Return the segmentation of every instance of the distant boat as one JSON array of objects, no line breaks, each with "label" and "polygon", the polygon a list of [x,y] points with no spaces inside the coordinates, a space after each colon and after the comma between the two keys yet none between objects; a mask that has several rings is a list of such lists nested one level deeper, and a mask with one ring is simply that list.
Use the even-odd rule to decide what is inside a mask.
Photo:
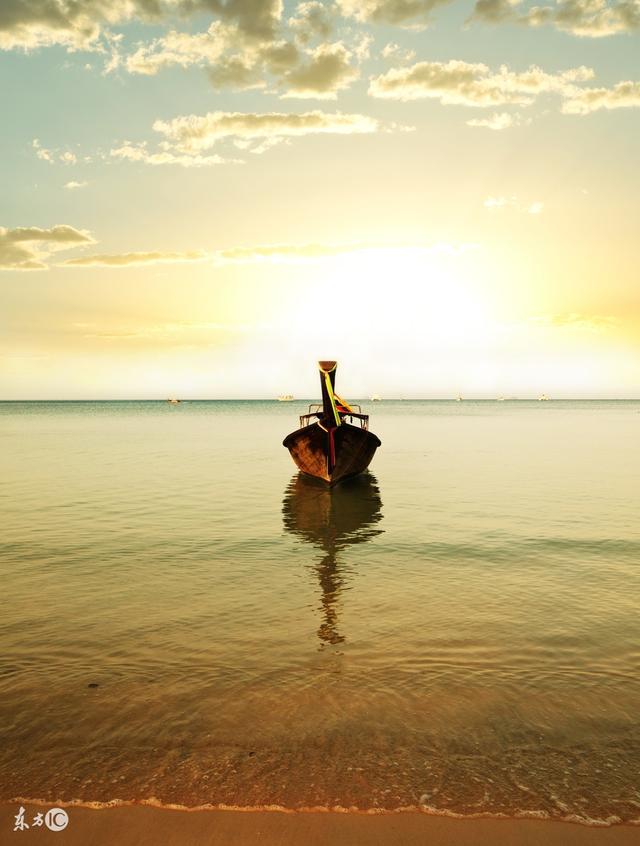
[{"label": "distant boat", "polygon": [[377,402],[381,401],[381,399],[380,395],[376,394],[373,394],[370,398],[371,401],[373,402]]},{"label": "distant boat", "polygon": [[289,402],[294,400],[294,396],[289,394],[284,394],[286,395],[281,395],[276,398],[280,402]]},{"label": "distant boat", "polygon": [[319,361],[322,396],[322,404],[309,405],[309,413],[300,416],[300,427],[285,438],[282,444],[288,448],[294,462],[303,473],[322,479],[331,485],[366,470],[381,443],[377,436],[368,430],[369,416],[361,413],[360,406],[348,404],[335,393],[335,376],[337,363],[333,361]]},{"label": "distant boat", "polygon": [[173,404],[178,404],[182,401],[180,399],[174,398],[169,398],[167,401],[168,403]]},{"label": "distant boat", "polygon": [[497,400],[499,402],[503,402],[505,401],[505,397],[501,396],[502,397],[498,397]]},{"label": "distant boat", "polygon": [[546,394],[542,394],[542,395],[538,397],[538,401],[549,401],[549,397]]},{"label": "distant boat", "polygon": [[461,402],[463,401],[463,397],[460,395],[458,395],[456,399],[456,402]]}]

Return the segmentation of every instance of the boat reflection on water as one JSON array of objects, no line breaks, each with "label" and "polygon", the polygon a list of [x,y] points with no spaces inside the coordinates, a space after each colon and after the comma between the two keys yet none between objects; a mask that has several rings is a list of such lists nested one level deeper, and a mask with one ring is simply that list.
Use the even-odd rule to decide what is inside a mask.
[{"label": "boat reflection on water", "polygon": [[377,481],[373,475],[367,472],[329,488],[321,481],[300,473],[292,478],[286,489],[282,509],[285,529],[324,551],[323,557],[314,565],[320,584],[323,619],[317,634],[323,644],[337,644],[345,641],[338,631],[338,615],[339,599],[344,583],[344,576],[340,564],[340,552],[352,544],[364,543],[385,531],[377,525],[382,518],[381,509],[382,505]]}]

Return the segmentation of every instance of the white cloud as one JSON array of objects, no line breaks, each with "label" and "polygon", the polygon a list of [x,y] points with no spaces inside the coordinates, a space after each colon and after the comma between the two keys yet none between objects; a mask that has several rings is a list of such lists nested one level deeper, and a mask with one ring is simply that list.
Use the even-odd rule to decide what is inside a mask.
[{"label": "white cloud", "polygon": [[574,331],[584,331],[596,333],[603,333],[619,325],[620,320],[614,316],[593,314],[587,315],[576,312],[568,312],[533,316],[529,318],[529,322],[540,329],[557,328]]},{"label": "white cloud", "polygon": [[140,162],[156,166],[163,165],[176,165],[189,168],[195,168],[232,163],[240,163],[236,160],[224,158],[216,154],[207,155],[176,153],[168,149],[153,152],[148,150],[146,142],[133,143],[126,142],[120,146],[110,149],[110,156],[114,158],[136,162]]},{"label": "white cloud", "polygon": [[457,255],[476,247],[471,244],[452,245],[448,244],[393,244],[387,245],[378,243],[317,244],[283,244],[237,247],[217,251],[213,256],[218,263],[304,263],[333,258],[337,256],[361,253],[382,253],[386,255],[396,249],[401,254],[406,254],[408,250],[423,254],[439,254]]},{"label": "white cloud", "polygon": [[602,37],[622,33],[631,33],[640,31],[640,2],[636,0],[612,0],[559,0],[553,5],[544,6],[528,5],[520,0],[476,0],[473,18],[492,23],[515,23],[535,27],[550,24],[561,30],[582,37]]},{"label": "white cloud", "polygon": [[497,72],[492,72],[486,64],[452,60],[448,62],[420,62],[408,67],[393,68],[370,81],[369,93],[374,97],[405,100],[432,98],[446,104],[485,107],[510,104],[529,105],[541,94],[551,92],[566,95],[573,91],[575,83],[591,79],[594,75],[592,70],[583,66],[555,74],[549,74],[533,64],[524,72],[512,72],[506,65],[502,65]]},{"label": "white cloud", "polygon": [[467,125],[473,127],[481,127],[490,129],[495,131],[499,131],[505,129],[515,126],[518,122],[517,116],[506,112],[495,113],[488,118],[476,119],[471,119],[465,122]]},{"label": "white cloud", "polygon": [[114,47],[108,27],[136,20],[149,23],[157,23],[176,16],[189,16],[203,13],[216,15],[221,21],[235,25],[247,39],[272,39],[282,16],[282,0],[80,0],[2,0],[0,15],[0,49],[18,49],[30,50],[53,45],[61,45],[70,50],[89,50],[112,54]]},{"label": "white cloud", "polygon": [[11,229],[0,227],[0,269],[9,270],[38,270],[47,268],[46,259],[54,252],[71,248],[83,244],[90,244],[95,242],[87,230],[80,230],[68,225],[57,225],[48,229],[44,229],[37,227],[22,227]]},{"label": "white cloud", "polygon": [[315,38],[329,38],[333,28],[333,10],[324,3],[314,0],[308,0],[298,4],[295,10],[295,14],[289,18],[288,24],[295,34],[295,36],[302,44],[306,44]]},{"label": "white cloud", "polygon": [[[202,115],[184,115],[168,120],[156,120],[151,128],[161,136],[156,145],[147,141],[122,140],[115,143],[107,152],[97,151],[94,156],[83,156],[82,161],[117,159],[121,161],[137,162],[154,166],[173,165],[189,168],[199,168],[227,164],[244,164],[245,160],[229,154],[210,150],[217,144],[226,144],[248,153],[261,154],[280,143],[290,143],[295,138],[310,135],[326,134],[345,135],[381,132],[409,131],[413,128],[393,123],[382,124],[375,118],[361,114],[314,110],[301,113],[267,112],[261,113],[213,112]],[[69,191],[85,187],[88,182],[70,181],[64,185]]]},{"label": "white cloud", "polygon": [[418,29],[426,28],[430,18],[430,14],[434,8],[447,4],[451,0],[338,0],[338,6],[343,14],[363,22],[371,22],[396,25]]},{"label": "white cloud", "polygon": [[35,151],[38,158],[49,163],[53,163],[53,155],[51,151],[46,148],[42,147],[40,142],[38,138],[32,140],[32,146]]},{"label": "white cloud", "polygon": [[125,61],[126,69],[131,73],[149,75],[155,75],[161,70],[171,66],[178,66],[185,68],[193,65],[210,64],[217,61],[228,47],[233,37],[238,38],[237,30],[216,20],[205,32],[193,34],[173,30],[145,45],[141,44],[136,51],[127,57]]},{"label": "white cloud", "polygon": [[383,48],[381,52],[382,59],[389,60],[391,59],[403,62],[409,62],[414,60],[416,55],[415,50],[402,48],[396,42],[388,42]]},{"label": "white cloud", "polygon": [[65,266],[78,267],[125,267],[135,265],[144,265],[170,263],[200,262],[205,260],[210,256],[205,251],[197,250],[195,251],[167,251],[133,252],[121,254],[99,254],[83,256],[76,258],[68,259],[61,264]]},{"label": "white cloud", "polygon": [[336,99],[337,92],[347,87],[358,77],[359,73],[351,64],[352,55],[341,41],[334,44],[322,44],[310,53],[305,61],[285,74],[282,81],[287,87],[284,97],[303,98]]},{"label": "white cloud", "polygon": [[514,196],[509,198],[502,196],[490,196],[485,199],[483,204],[485,208],[491,211],[498,210],[508,207],[516,207],[516,200]]},{"label": "white cloud", "polygon": [[584,115],[602,109],[610,110],[624,108],[640,108],[640,82],[622,81],[610,88],[594,88],[576,89],[565,101],[562,106],[562,111],[567,114],[575,114]]},{"label": "white cloud", "polygon": [[489,212],[497,212],[508,208],[534,215],[542,213],[544,207],[544,203],[540,201],[536,201],[526,205],[520,204],[515,196],[508,197],[502,196],[489,196],[484,200],[483,205]]},{"label": "white cloud", "polygon": [[372,133],[379,129],[378,120],[364,115],[338,112],[328,113],[317,110],[303,113],[283,113],[271,112],[263,113],[213,112],[203,115],[186,115],[167,121],[157,120],[153,125],[154,130],[163,135],[177,150],[190,155],[197,154],[226,138],[256,139],[297,137],[314,134],[351,134]]},{"label": "white cloud", "polygon": [[78,160],[77,155],[73,152],[69,150],[62,151],[50,149],[43,147],[39,139],[34,138],[31,145],[35,152],[38,158],[51,164],[58,162],[67,165],[75,165]]}]

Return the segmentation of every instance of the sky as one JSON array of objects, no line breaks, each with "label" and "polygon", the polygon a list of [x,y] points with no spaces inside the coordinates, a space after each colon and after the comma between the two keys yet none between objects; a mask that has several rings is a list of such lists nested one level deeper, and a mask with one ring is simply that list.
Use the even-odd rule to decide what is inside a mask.
[{"label": "sky", "polygon": [[307,398],[318,395],[317,359],[338,359],[340,395],[423,398],[519,396],[634,398],[640,396],[640,167],[640,0],[557,0],[542,6],[523,0],[303,0],[1,0],[0,19],[0,399],[269,398],[285,393]]}]

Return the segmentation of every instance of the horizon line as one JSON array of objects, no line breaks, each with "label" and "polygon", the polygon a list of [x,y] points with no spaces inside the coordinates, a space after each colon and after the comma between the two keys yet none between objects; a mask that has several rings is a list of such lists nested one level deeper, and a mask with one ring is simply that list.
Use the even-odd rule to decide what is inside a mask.
[{"label": "horizon line", "polygon": [[[401,402],[535,402],[543,401],[556,402],[596,402],[600,401],[629,402],[640,402],[640,397],[612,397],[594,396],[574,397],[560,396],[548,397],[544,400],[537,396],[521,397],[463,397],[459,399],[453,396],[445,397],[387,397],[374,400],[370,398],[360,397],[354,397],[352,401],[364,401],[368,403]],[[160,397],[147,398],[139,397],[115,398],[75,397],[77,398],[0,398],[0,403],[75,402],[155,402],[168,403],[174,398]],[[283,401],[275,397],[186,397],[177,399],[179,403],[194,402],[275,402],[281,403],[314,402],[319,398],[311,397],[302,397]]]}]

